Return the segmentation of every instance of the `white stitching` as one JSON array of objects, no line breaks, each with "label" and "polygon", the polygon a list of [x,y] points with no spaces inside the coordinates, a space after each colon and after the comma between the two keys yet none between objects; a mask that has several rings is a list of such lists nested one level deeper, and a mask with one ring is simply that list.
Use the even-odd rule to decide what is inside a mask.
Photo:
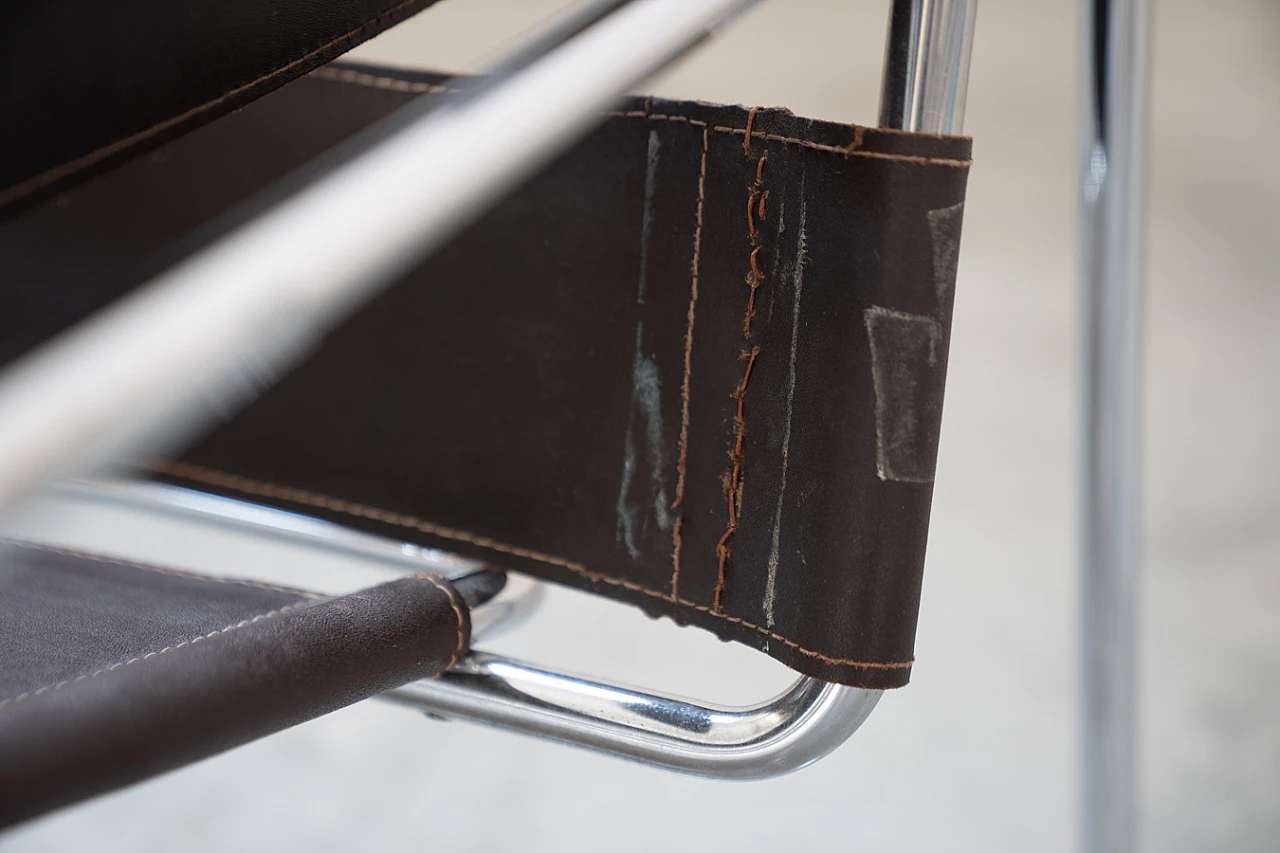
[{"label": "white stitching", "polygon": [[406,80],[392,77],[381,77],[348,69],[323,66],[306,75],[321,79],[401,92],[418,93],[444,93],[455,94],[461,92],[461,89],[441,84],[436,84]]},{"label": "white stitching", "polygon": [[27,700],[116,670],[178,649],[249,625],[301,607],[310,606],[315,602],[306,601],[295,603],[239,622],[194,638],[120,662],[88,674],[83,674],[74,678],[26,692],[10,699],[0,701],[0,710],[9,705],[16,705]]},{"label": "white stitching", "polygon": [[318,508],[415,530],[442,538],[465,542],[483,548],[562,567],[578,574],[590,581],[617,586],[669,602],[673,602],[722,620],[737,624],[778,641],[804,655],[834,665],[863,669],[884,670],[909,669],[915,660],[896,662],[865,662],[833,657],[805,647],[783,635],[740,618],[715,611],[710,607],[667,595],[632,582],[602,574],[570,560],[499,542],[487,537],[434,524],[413,516],[401,514],[301,489],[268,483],[183,462],[150,463],[146,467],[178,478]]},{"label": "white stitching", "polygon": [[[969,168],[973,161],[858,150],[867,129],[854,125],[854,142],[846,146],[828,145],[794,137],[750,131],[746,129],[718,125],[708,127],[711,131],[745,136],[753,138],[794,145],[822,152],[924,165]],[[323,67],[312,72],[310,76],[375,88],[399,91],[432,93],[436,92],[455,93],[462,91],[441,85],[406,81],[393,77],[372,75],[345,69]],[[680,115],[652,114],[646,111],[606,111],[605,116],[624,118],[638,118],[655,121],[680,122],[707,128],[707,122]],[[878,128],[877,133],[886,130]]]},{"label": "white stitching", "polygon": [[465,639],[463,630],[464,618],[462,610],[457,602],[454,589],[451,584],[446,584],[438,577],[428,573],[419,573],[412,576],[426,580],[445,593],[454,612],[457,626],[457,639],[454,651],[447,665],[435,677],[452,668],[463,655],[465,644]]}]

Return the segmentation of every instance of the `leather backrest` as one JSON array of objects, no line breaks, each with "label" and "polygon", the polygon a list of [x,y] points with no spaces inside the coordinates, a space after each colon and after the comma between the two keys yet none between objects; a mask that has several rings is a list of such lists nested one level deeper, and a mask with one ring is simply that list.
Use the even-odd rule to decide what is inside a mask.
[{"label": "leather backrest", "polygon": [[327,62],[436,0],[113,0],[109,2],[42,0],[6,4],[0,35],[0,111],[0,210],[35,199],[229,112]]}]

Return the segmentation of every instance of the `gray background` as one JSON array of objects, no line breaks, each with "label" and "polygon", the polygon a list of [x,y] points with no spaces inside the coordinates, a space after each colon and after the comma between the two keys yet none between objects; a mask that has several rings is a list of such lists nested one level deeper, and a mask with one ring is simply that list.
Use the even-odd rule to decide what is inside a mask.
[{"label": "gray background", "polygon": [[[1076,4],[1051,0],[981,0],[966,128],[976,139],[957,296],[950,377],[914,683],[885,697],[862,731],[832,757],[800,774],[767,783],[715,785],[467,725],[428,722],[404,710],[371,701],[177,773],[34,823],[0,839],[11,850],[351,850],[566,851],[738,850],[1065,851],[1074,845],[1077,603],[1073,566],[1076,306],[1073,290]],[[1147,562],[1142,630],[1142,830],[1148,851],[1280,849],[1280,402],[1276,317],[1280,316],[1280,161],[1272,149],[1280,133],[1280,7],[1271,1],[1156,2],[1147,469]],[[874,124],[887,3],[862,0],[772,0],[647,88],[662,94],[748,104],[783,104],[814,117]],[[576,593],[553,589],[538,619],[494,646],[541,660],[719,701],[750,701],[786,684],[788,673],[762,656]],[[6,530],[199,568],[249,565],[226,537],[66,499],[49,499],[5,523]],[[564,2],[448,0],[356,52],[364,60],[464,70]],[[327,571],[332,558],[300,551],[286,556],[302,571]]]}]

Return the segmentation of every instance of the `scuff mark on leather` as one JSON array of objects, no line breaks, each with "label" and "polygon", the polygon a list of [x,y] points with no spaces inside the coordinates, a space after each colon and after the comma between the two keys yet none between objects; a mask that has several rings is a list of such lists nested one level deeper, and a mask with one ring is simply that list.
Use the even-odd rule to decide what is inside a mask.
[{"label": "scuff mark on leather", "polygon": [[643,420],[644,446],[644,461],[650,473],[649,501],[652,506],[654,519],[661,530],[670,532],[673,524],[670,502],[663,477],[666,465],[666,456],[663,444],[661,410],[661,385],[657,367],[652,358],[640,354],[639,329],[637,339],[637,357],[633,366],[631,406],[631,414],[625,438],[623,475],[617,503],[618,536],[634,560],[642,557],[635,537],[642,521],[640,514],[642,501],[630,499],[638,464],[635,434],[636,420]]},{"label": "scuff mark on leather", "polygon": [[[662,531],[672,530],[673,520],[664,477],[666,455],[663,445],[661,406],[661,380],[656,362],[644,352],[645,341],[643,320],[638,320],[636,327],[630,408],[624,440],[624,455],[621,481],[616,505],[617,537],[634,561],[642,558],[636,534],[643,524],[641,509],[645,503],[651,503],[655,522]],[[644,307],[647,283],[649,246],[653,215],[653,202],[661,142],[656,129],[649,132],[648,143],[636,304]],[[636,433],[638,420],[642,422],[644,460],[649,472],[649,494],[644,501],[632,497],[638,466]]]},{"label": "scuff mark on leather", "polygon": [[806,214],[804,176],[802,171],[800,187],[801,204],[798,228],[797,248],[792,279],[794,296],[786,403],[786,413],[781,450],[781,465],[777,497],[763,603],[766,625],[771,628],[775,625],[774,613],[777,573],[779,563],[782,519],[786,489],[789,454],[794,407],[794,398],[797,380],[798,340],[806,254]]},{"label": "scuff mark on leather", "polygon": [[640,241],[640,256],[638,273],[637,302],[640,306],[645,305],[649,260],[650,238],[653,216],[653,204],[656,185],[657,168],[659,161],[661,141],[656,129],[651,129],[648,138],[646,164],[646,171]]},{"label": "scuff mark on leather", "polygon": [[938,301],[938,310],[943,312],[950,303],[950,295],[955,283],[958,265],[960,229],[964,206],[964,201],[950,206],[927,211],[932,250],[934,286]]},{"label": "scuff mark on leather", "polygon": [[875,406],[877,469],[878,477],[884,481],[927,483],[934,480],[940,413],[939,406],[941,378],[938,351],[942,336],[942,327],[934,318],[873,306],[863,312],[869,338],[873,384],[876,400]]}]

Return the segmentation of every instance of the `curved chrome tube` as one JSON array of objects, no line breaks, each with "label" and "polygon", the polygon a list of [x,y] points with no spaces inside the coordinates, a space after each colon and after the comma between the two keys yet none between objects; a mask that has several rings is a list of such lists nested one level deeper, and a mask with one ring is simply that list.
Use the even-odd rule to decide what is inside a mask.
[{"label": "curved chrome tube", "polygon": [[802,768],[833,751],[863,724],[883,692],[846,687],[803,677],[777,697],[760,704],[736,708],[698,705],[686,700],[643,692],[632,688],[594,682],[570,674],[540,669],[524,663],[476,651],[436,680],[415,682],[382,697],[446,719],[464,719],[626,758],[652,766],[698,776],[730,780],[766,779]]}]

